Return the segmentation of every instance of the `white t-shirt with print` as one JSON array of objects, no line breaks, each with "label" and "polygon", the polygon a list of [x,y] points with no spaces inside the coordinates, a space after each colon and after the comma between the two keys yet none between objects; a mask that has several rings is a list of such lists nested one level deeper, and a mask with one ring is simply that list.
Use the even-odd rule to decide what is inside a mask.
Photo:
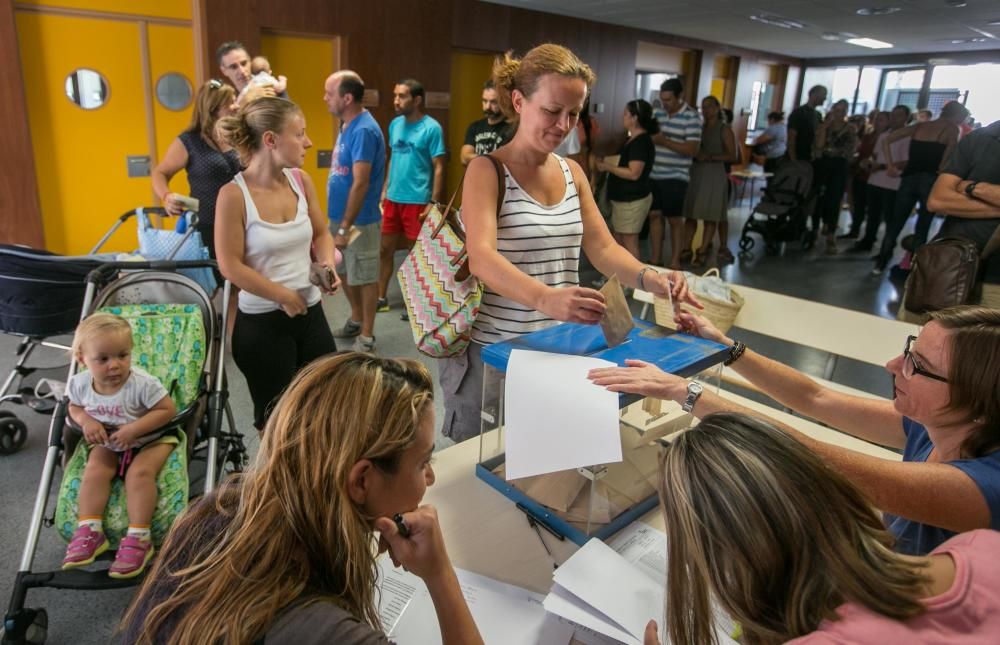
[{"label": "white t-shirt with print", "polygon": [[[67,389],[70,403],[82,407],[87,414],[106,426],[118,427],[130,423],[143,416],[168,394],[165,388],[158,379],[138,368],[132,366],[130,375],[122,387],[112,395],[102,395],[94,390],[92,373],[88,371],[78,373],[70,379]],[[144,445],[159,437],[161,433],[155,432],[140,439],[137,445]],[[121,451],[117,446],[108,442],[105,447],[112,450]]]}]

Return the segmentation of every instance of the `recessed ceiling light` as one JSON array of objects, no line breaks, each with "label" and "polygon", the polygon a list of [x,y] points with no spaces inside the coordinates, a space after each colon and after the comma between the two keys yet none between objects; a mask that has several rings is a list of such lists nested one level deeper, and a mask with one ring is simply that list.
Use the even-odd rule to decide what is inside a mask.
[{"label": "recessed ceiling light", "polygon": [[1000,20],[995,20],[988,23],[986,23],[990,26],[1000,26]]},{"label": "recessed ceiling light", "polygon": [[946,0],[945,4],[950,7],[957,8],[962,8],[968,5],[967,0]]},{"label": "recessed ceiling light", "polygon": [[979,37],[975,37],[973,38],[969,38],[955,39],[947,40],[952,44],[962,44],[981,43],[986,42],[990,39]]},{"label": "recessed ceiling light", "polygon": [[901,11],[901,7],[891,6],[887,6],[885,7],[879,7],[861,8],[856,11],[856,15],[867,16],[879,16],[892,14]]},{"label": "recessed ceiling light", "polygon": [[802,29],[806,26],[798,21],[784,18],[774,14],[762,13],[749,16],[750,20],[773,26],[789,29]]},{"label": "recessed ceiling light", "polygon": [[821,35],[821,39],[828,41],[838,41],[841,39],[841,35],[837,33],[833,32],[826,32]]},{"label": "recessed ceiling light", "polygon": [[846,43],[873,49],[879,49],[892,48],[893,44],[869,38],[852,38],[845,41]]}]

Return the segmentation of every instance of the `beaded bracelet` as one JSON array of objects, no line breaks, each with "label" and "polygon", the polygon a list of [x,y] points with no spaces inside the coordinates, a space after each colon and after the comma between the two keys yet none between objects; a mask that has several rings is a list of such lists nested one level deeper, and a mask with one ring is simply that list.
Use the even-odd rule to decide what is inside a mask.
[{"label": "beaded bracelet", "polygon": [[644,284],[644,276],[646,272],[651,271],[655,271],[650,267],[646,266],[641,269],[638,274],[637,279],[637,285],[641,290],[645,291],[647,290]]},{"label": "beaded bracelet", "polygon": [[736,341],[729,351],[729,358],[724,363],[725,366],[729,366],[737,361],[744,353],[747,347],[746,344],[741,341]]}]

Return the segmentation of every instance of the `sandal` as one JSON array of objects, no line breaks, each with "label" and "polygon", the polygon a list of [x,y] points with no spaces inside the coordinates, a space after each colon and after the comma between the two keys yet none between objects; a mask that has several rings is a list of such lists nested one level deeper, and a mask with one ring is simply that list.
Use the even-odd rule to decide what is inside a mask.
[{"label": "sandal", "polygon": [[679,256],[679,260],[682,264],[690,262],[693,260],[694,254],[691,249],[685,249],[681,251]]},{"label": "sandal", "polygon": [[726,247],[722,247],[718,252],[717,257],[719,264],[731,264],[735,262],[735,258],[731,251]]},{"label": "sandal", "polygon": [[708,253],[707,252],[703,254],[697,251],[693,256],[690,263],[692,267],[700,268],[705,265]]}]

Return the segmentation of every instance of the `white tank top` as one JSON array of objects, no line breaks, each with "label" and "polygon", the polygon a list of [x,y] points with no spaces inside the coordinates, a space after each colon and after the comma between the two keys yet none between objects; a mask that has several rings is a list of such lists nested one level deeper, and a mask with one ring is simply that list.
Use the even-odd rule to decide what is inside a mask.
[{"label": "white tank top", "polygon": [[[560,202],[551,206],[541,204],[522,188],[505,166],[506,190],[497,221],[497,251],[523,272],[546,285],[559,288],[579,285],[578,270],[583,232],[583,227],[579,197],[572,173],[566,161],[557,155],[565,179],[565,192]],[[472,339],[479,343],[490,344],[549,327],[558,323],[546,315],[500,295],[486,284],[480,310],[472,331]]]},{"label": "white tank top", "polygon": [[[244,263],[269,280],[299,292],[309,307],[315,304],[322,298],[319,289],[310,283],[310,250],[312,239],[312,226],[308,212],[308,203],[290,169],[284,169],[285,176],[298,198],[296,214],[292,221],[280,224],[271,223],[261,219],[242,175],[238,173],[233,180],[241,189],[244,194],[246,217],[244,253]],[[240,311],[250,314],[265,313],[280,309],[279,304],[241,289],[238,302]]]}]

